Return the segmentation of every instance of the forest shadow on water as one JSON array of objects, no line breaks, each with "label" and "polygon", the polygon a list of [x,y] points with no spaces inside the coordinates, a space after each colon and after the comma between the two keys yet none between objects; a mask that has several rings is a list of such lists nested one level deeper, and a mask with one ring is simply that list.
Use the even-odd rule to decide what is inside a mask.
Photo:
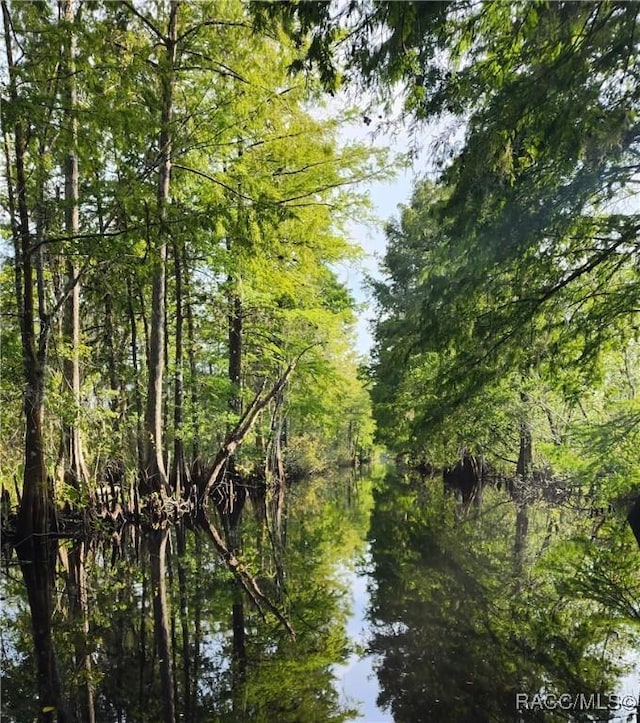
[{"label": "forest shadow on water", "polygon": [[464,505],[447,494],[440,478],[393,475],[376,492],[370,530],[372,563],[370,618],[371,631],[370,652],[377,657],[376,671],[380,688],[378,704],[389,708],[395,721],[444,721],[478,723],[494,721],[636,721],[638,688],[638,549],[623,514],[589,508],[585,502],[568,494],[563,501],[527,500],[514,501],[504,489],[485,488],[481,505]]},{"label": "forest shadow on water", "polygon": [[[204,534],[178,525],[162,530],[125,526],[119,538],[108,536],[59,541],[57,556],[43,563],[51,568],[34,576],[23,575],[14,559],[6,559],[2,593],[2,722],[35,720],[37,656],[52,655],[68,711],[52,713],[51,720],[108,721],[292,721],[562,721],[635,720],[638,689],[638,549],[624,516],[609,510],[590,511],[577,498],[551,503],[539,499],[516,505],[504,489],[486,488],[481,506],[467,505],[448,493],[440,476],[392,473],[366,477],[351,475],[303,480],[290,487],[284,512],[268,497],[250,497],[240,517],[233,520],[212,511],[211,524],[219,528],[262,592],[290,623],[296,637],[248,594]],[[52,596],[51,639],[33,636],[29,600],[38,595]],[[348,677],[347,669],[361,662],[370,677]]]}]

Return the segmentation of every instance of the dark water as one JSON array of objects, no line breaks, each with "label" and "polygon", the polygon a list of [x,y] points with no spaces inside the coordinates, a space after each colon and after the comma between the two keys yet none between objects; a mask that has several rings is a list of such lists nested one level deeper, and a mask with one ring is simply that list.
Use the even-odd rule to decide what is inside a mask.
[{"label": "dark water", "polygon": [[[283,524],[278,525],[273,505],[247,504],[238,527],[227,535],[261,590],[289,619],[297,637],[293,640],[269,611],[262,615],[220,559],[206,535],[186,530],[183,549],[176,529],[170,529],[163,580],[166,585],[164,631],[170,646],[170,660],[163,660],[157,635],[162,621],[156,602],[160,585],[151,573],[150,541],[140,530],[124,529],[119,540],[88,539],[81,553],[88,594],[80,606],[64,561],[73,558],[72,542],[63,540],[55,577],[53,631],[60,678],[71,716],[78,720],[155,722],[168,719],[166,700],[172,696],[177,721],[367,721],[436,722],[636,720],[635,700],[640,690],[638,655],[640,623],[640,553],[622,515],[593,519],[576,505],[514,504],[502,491],[486,490],[482,509],[463,509],[443,492],[440,481],[381,474],[370,478],[338,477],[301,482],[289,488]],[[37,718],[36,680],[29,608],[19,567],[10,562],[4,575],[0,651],[2,658],[2,721],[31,721]]]}]

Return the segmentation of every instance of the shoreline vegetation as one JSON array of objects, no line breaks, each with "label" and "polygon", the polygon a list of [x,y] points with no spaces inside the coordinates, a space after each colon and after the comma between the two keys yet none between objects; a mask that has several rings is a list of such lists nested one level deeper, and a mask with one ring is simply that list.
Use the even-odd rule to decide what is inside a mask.
[{"label": "shoreline vegetation", "polygon": [[[0,513],[7,570],[17,558],[29,608],[35,675],[29,678],[42,721],[97,721],[93,639],[100,604],[88,582],[95,559],[94,534],[120,555],[119,541],[133,537],[132,568],[143,537],[150,568],[127,581],[142,588],[138,654],[155,662],[138,678],[138,718],[144,718],[145,689],[156,686],[158,719],[198,718],[190,665],[199,665],[201,630],[189,629],[187,570],[204,534],[231,579],[232,640],[230,717],[246,709],[248,602],[283,631],[276,644],[290,652],[304,634],[291,622],[287,567],[288,503],[296,489],[322,522],[348,537],[336,506],[319,513],[313,473],[342,466],[361,472],[383,450],[409,467],[377,490],[373,513],[398,549],[379,549],[376,571],[393,587],[394,567],[421,557],[447,591],[444,601],[419,566],[413,572],[423,599],[407,591],[407,611],[428,615],[425,599],[453,631],[433,658],[446,669],[455,647],[470,645],[487,621],[464,613],[465,595],[498,607],[490,635],[509,651],[515,645],[544,667],[577,684],[576,653],[607,644],[619,624],[637,630],[640,562],[640,324],[640,207],[638,201],[640,142],[640,4],[633,2],[285,2],[15,2],[0,0],[3,32],[2,100],[3,164],[0,228]],[[412,195],[385,227],[386,253],[368,287],[377,312],[370,360],[354,353],[355,324],[360,307],[335,269],[357,263],[364,253],[347,235],[351,220],[372,218],[366,184],[392,178],[402,162],[368,135],[391,122],[397,110],[417,149],[433,151]],[[316,627],[330,632],[333,653],[345,646],[343,632],[327,623],[328,597],[312,538],[325,532],[310,523],[306,553],[317,574],[318,589],[300,592],[301,606],[316,594],[326,603]],[[555,620],[511,605],[497,593],[483,569],[494,570],[504,588],[557,604]],[[340,719],[323,669],[314,668],[327,719]],[[244,547],[239,521],[249,502],[254,512],[256,544]],[[584,642],[565,630],[575,611],[583,611]],[[384,629],[378,639],[383,657],[403,641]],[[60,674],[60,640],[75,672],[70,682]],[[58,632],[61,595],[67,596],[68,635]],[[338,110],[326,99],[340,90],[355,101]],[[410,721],[418,707],[413,694],[398,703]],[[380,603],[393,623],[394,600],[381,588]],[[345,140],[341,129],[362,127],[362,140]],[[508,665],[503,670],[505,695],[514,685]],[[310,636],[307,652],[313,661],[319,638]],[[404,623],[421,639],[419,618]],[[445,568],[445,546],[459,569]],[[520,615],[524,621],[522,636],[510,623]],[[564,646],[572,652],[565,662],[554,654]],[[495,540],[487,520],[508,537]]]}]

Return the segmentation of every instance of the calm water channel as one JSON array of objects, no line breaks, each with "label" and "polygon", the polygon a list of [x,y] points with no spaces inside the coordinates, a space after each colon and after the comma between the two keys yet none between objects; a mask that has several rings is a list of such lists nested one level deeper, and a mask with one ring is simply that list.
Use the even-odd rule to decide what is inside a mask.
[{"label": "calm water channel", "polygon": [[[343,721],[383,722],[636,721],[640,682],[637,548],[622,515],[595,520],[574,503],[551,504],[536,500],[517,508],[503,491],[487,489],[481,509],[464,509],[443,491],[441,481],[382,471],[369,477],[346,476],[305,481],[290,486],[284,519],[264,499],[247,501],[238,527],[227,532],[262,592],[291,620],[295,641],[268,610],[262,616],[202,533],[170,531],[166,550],[164,624],[171,660],[163,660],[158,635],[160,581],[152,574],[155,546],[141,531],[128,528],[115,539],[94,538],[85,542],[80,557],[88,593],[79,606],[70,561],[79,559],[71,542],[62,540],[56,565],[53,631],[58,667],[71,721],[166,721],[168,696],[179,721],[264,721],[269,723]],[[35,657],[28,601],[20,568],[10,559],[2,580],[2,722],[37,720]]]}]

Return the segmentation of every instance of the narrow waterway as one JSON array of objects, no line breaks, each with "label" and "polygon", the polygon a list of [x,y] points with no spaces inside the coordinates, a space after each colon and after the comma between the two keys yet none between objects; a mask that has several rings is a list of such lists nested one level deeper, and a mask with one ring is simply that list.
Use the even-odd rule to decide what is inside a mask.
[{"label": "narrow waterway", "polygon": [[[87,582],[86,606],[78,610],[68,563],[78,541],[62,540],[53,591],[56,603],[51,631],[72,720],[85,721],[88,699],[96,721],[166,721],[166,701],[171,699],[177,721],[277,721],[446,722],[636,720],[639,683],[636,580],[633,566],[620,563],[611,575],[611,541],[618,559],[634,561],[633,540],[622,519],[606,519],[608,544],[580,548],[593,523],[568,508],[533,502],[523,514],[501,490],[487,489],[481,509],[462,509],[437,480],[380,471],[372,476],[343,475],[305,480],[289,487],[283,523],[276,525],[276,510],[268,499],[247,504],[238,527],[228,531],[256,585],[293,626],[295,641],[263,604],[255,601],[230,573],[204,535],[189,532],[181,543],[177,529],[168,532],[162,608],[149,538],[138,529],[123,530],[121,539],[86,539],[81,563]],[[35,663],[28,603],[20,570],[12,559],[5,563],[2,587],[2,722],[28,723],[35,718]],[[169,657],[160,655],[159,633],[165,634]],[[225,520],[211,519],[222,531]]]}]

